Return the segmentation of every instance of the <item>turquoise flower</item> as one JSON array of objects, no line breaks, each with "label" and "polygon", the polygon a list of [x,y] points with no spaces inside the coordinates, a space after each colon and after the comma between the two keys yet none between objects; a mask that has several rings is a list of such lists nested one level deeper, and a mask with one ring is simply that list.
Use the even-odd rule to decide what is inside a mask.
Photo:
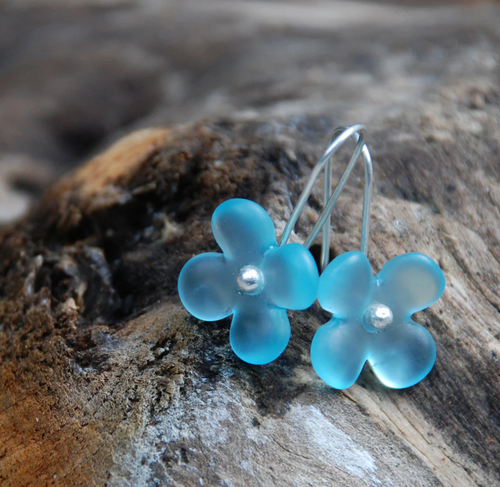
[{"label": "turquoise flower", "polygon": [[347,252],[330,263],[321,276],[318,292],[318,299],[322,307],[333,314],[333,318],[318,329],[311,346],[311,357],[313,366],[321,379],[334,388],[344,389],[354,385],[367,360],[380,381],[390,388],[405,388],[416,384],[428,374],[435,363],[436,347],[434,340],[428,331],[410,318],[413,314],[430,306],[440,298],[445,288],[445,278],[439,266],[431,259],[423,254],[411,253],[399,256],[386,263],[378,275],[373,278],[370,263],[362,252]]},{"label": "turquoise flower", "polygon": [[302,245],[295,243],[277,246],[274,225],[270,217],[260,205],[246,199],[231,199],[221,204],[215,211],[212,218],[213,235],[224,253],[209,253],[201,254],[189,260],[180,273],[178,285],[180,298],[187,310],[196,318],[207,321],[219,320],[233,314],[230,335],[231,346],[238,357],[251,364],[266,364],[276,359],[285,349],[289,341],[291,332],[286,309],[301,310],[310,307],[315,300],[319,281],[317,266],[310,252]]}]

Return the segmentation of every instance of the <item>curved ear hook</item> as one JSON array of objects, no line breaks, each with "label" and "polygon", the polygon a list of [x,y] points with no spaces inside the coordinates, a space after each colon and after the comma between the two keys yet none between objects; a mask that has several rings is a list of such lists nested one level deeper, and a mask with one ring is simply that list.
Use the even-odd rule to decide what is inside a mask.
[{"label": "curved ear hook", "polygon": [[[310,247],[322,228],[326,225],[323,235],[321,258],[321,271],[328,265],[329,255],[331,213],[358,160],[362,157],[364,162],[365,170],[365,188],[363,206],[361,243],[361,251],[367,254],[369,234],[369,217],[371,201],[373,178],[373,167],[370,153],[364,142],[365,127],[359,123],[350,127],[338,127],[333,133],[329,145],[315,166],[284,230],[279,243],[280,246],[286,244],[295,225],[306,204],[314,185],[322,170],[326,167],[324,194],[324,209],[310,234],[304,243],[305,247]],[[356,141],[356,148],[344,172],[332,193],[331,192],[331,159],[340,147],[351,137]]]},{"label": "curved ear hook", "polygon": [[370,153],[364,141],[364,135],[365,127],[361,125],[355,125],[348,128],[344,127],[340,127],[335,130],[331,138],[332,142],[325,152],[326,155],[330,148],[339,138],[347,134],[355,140],[357,144],[356,148],[347,167],[334,190],[333,194],[330,195],[331,186],[330,182],[326,180],[331,178],[331,154],[326,168],[325,187],[325,200],[328,198],[323,211],[313,229],[304,244],[308,248],[311,246],[313,241],[324,226],[321,258],[321,270],[325,269],[329,262],[330,225],[331,217],[331,213],[355,166],[358,160],[362,157],[365,169],[365,187],[363,205],[362,225],[360,250],[367,256],[369,233],[369,221],[373,181],[373,167]]}]

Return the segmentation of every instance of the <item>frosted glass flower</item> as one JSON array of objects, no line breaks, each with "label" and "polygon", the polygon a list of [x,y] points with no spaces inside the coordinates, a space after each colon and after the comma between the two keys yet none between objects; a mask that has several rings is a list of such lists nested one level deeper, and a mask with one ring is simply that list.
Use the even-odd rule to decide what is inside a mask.
[{"label": "frosted glass flower", "polygon": [[353,386],[367,360],[381,383],[392,388],[404,388],[416,384],[428,374],[435,363],[436,347],[433,338],[425,328],[411,320],[411,315],[430,306],[440,298],[445,288],[445,278],[439,266],[431,259],[423,254],[411,253],[396,257],[386,263],[378,275],[373,278],[370,263],[362,252],[347,252],[334,259],[321,275],[318,293],[318,299],[322,307],[335,315],[328,323],[320,327],[314,337],[311,347],[312,365],[322,380],[334,388],[343,389]]},{"label": "frosted glass flower", "polygon": [[229,340],[236,355],[248,363],[261,365],[273,361],[285,350],[290,338],[290,326],[286,309],[301,310],[312,305],[316,297],[319,279],[317,267],[311,254],[304,246],[294,243],[278,247],[273,223],[270,217],[260,205],[246,199],[231,199],[221,204],[215,211],[212,218],[213,233],[224,254],[210,253],[201,254],[189,260],[180,273],[178,287],[181,300],[188,311],[197,318],[207,321],[216,321],[233,314]]}]

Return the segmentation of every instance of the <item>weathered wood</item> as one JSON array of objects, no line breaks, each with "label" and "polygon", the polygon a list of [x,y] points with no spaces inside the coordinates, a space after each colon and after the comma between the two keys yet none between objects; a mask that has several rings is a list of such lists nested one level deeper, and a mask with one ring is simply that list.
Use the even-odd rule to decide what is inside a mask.
[{"label": "weathered wood", "polygon": [[[459,15],[444,24],[423,18],[403,30],[383,24],[364,30],[326,32],[307,25],[298,33],[295,24],[278,35],[263,27],[263,40],[238,38],[218,60],[227,69],[232,55],[241,54],[246,65],[229,74],[225,107],[245,109],[267,99],[253,116],[143,130],[130,135],[54,185],[26,219],[0,234],[0,477],[4,485],[128,485],[317,486],[406,485],[499,486],[500,430],[500,329],[499,320],[500,298],[500,120],[499,9],[488,6],[461,20]],[[235,196],[253,199],[267,208],[280,232],[333,126],[361,120],[369,124],[368,142],[377,167],[369,257],[377,271],[389,258],[407,251],[422,251],[440,263],[449,284],[441,301],[416,317],[436,338],[439,359],[427,379],[411,389],[396,391],[383,388],[368,369],[350,390],[336,392],[322,383],[312,370],[308,353],[314,331],[328,318],[316,304],[308,311],[290,313],[293,337],[287,350],[275,363],[262,367],[245,365],[234,356],[228,344],[230,319],[205,324],[191,317],[180,304],[176,290],[177,275],[189,256],[217,248],[210,230],[210,214],[221,201]],[[363,174],[359,170],[343,194],[334,216],[333,256],[359,246]],[[299,64],[313,56],[314,67],[293,77],[291,62],[282,64],[289,87],[268,75],[261,91],[254,92],[258,76],[250,69],[254,51],[266,44],[267,61],[258,61],[270,69],[292,39],[302,48],[285,58]],[[318,216],[320,187],[292,237],[301,241]],[[211,114],[201,98],[188,105],[194,114],[221,115],[221,104]],[[245,88],[238,76],[249,71],[252,83]],[[350,46],[332,54],[331,43]],[[334,165],[337,177],[343,171],[343,160]]]}]

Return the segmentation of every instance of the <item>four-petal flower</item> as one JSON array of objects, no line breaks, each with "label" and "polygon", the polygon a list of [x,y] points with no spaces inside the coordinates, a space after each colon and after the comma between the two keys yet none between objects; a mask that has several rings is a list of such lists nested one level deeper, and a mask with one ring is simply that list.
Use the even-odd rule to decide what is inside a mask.
[{"label": "four-petal flower", "polygon": [[290,338],[290,326],[286,309],[301,310],[310,307],[316,299],[319,279],[317,267],[311,253],[302,245],[295,243],[277,247],[274,225],[266,211],[258,204],[246,199],[231,199],[221,204],[215,211],[212,218],[213,233],[224,254],[210,253],[201,254],[189,260],[180,273],[178,287],[181,300],[188,311],[197,318],[207,321],[215,321],[234,314],[230,332],[230,339],[233,350],[241,359],[252,364],[266,364],[276,359],[285,349]]},{"label": "four-petal flower", "polygon": [[386,263],[378,275],[373,278],[369,261],[363,253],[354,251],[343,254],[333,260],[321,275],[318,293],[318,299],[322,307],[333,314],[333,318],[318,329],[311,346],[311,357],[313,366],[320,377],[329,385],[338,389],[344,389],[353,385],[362,371],[364,364],[368,361],[379,380],[388,387],[403,388],[416,384],[429,373],[435,363],[436,347],[433,338],[425,328],[411,320],[411,315],[430,306],[440,298],[445,288],[445,278],[439,266],[431,259],[423,254],[411,253],[399,256]]}]

